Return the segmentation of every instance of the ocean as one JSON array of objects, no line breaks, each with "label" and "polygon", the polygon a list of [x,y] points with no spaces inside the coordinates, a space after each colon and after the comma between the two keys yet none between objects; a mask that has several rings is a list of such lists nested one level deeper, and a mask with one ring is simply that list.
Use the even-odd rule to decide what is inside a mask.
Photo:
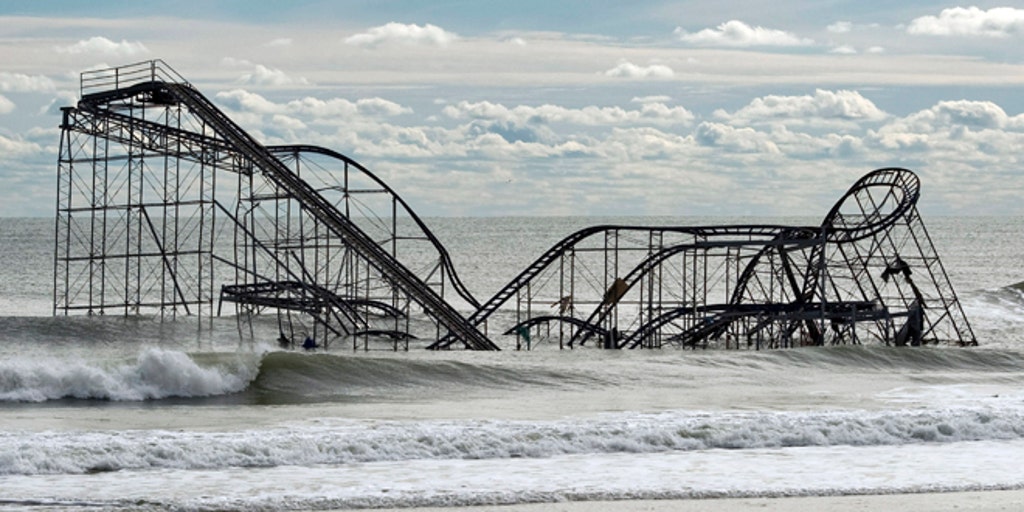
[{"label": "ocean", "polygon": [[[205,320],[52,315],[52,219],[0,219],[0,501],[0,510],[319,510],[394,507],[486,505],[567,501],[842,495],[1024,488],[1024,295],[1022,266],[1024,218],[928,218],[925,222],[977,336],[979,347],[930,346],[897,348],[880,345],[812,347],[772,351],[556,349],[486,353],[460,351],[356,352],[341,346],[313,353],[278,349],[273,319],[257,322],[254,338],[240,337],[233,316]],[[606,222],[699,224],[748,223],[754,219],[437,218],[426,221],[451,252],[463,280],[479,298],[487,299],[553,242],[582,226]],[[813,224],[816,219],[771,219],[772,223]]]}]

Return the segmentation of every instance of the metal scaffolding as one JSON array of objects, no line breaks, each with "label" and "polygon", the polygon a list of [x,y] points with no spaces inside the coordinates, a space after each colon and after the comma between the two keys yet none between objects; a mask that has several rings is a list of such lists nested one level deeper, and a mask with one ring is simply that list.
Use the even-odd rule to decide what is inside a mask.
[{"label": "metal scaffolding", "polygon": [[[452,290],[473,307],[477,304],[459,280],[444,248],[398,195],[361,165],[333,151],[312,146],[264,147],[240,128],[161,60],[82,74],[82,97],[77,106],[64,108],[59,161],[54,284],[54,313],[190,315],[202,318],[220,314],[222,301],[233,304],[240,318],[273,310],[279,317],[282,343],[295,344],[310,336],[324,346],[340,339],[368,348],[371,340],[388,339],[394,349],[416,337],[456,336],[469,349],[497,349],[443,298]],[[421,309],[426,312],[425,321],[410,321],[410,314]],[[406,266],[405,252],[416,254],[414,269]]]},{"label": "metal scaffolding", "polygon": [[[459,279],[446,248],[395,191],[358,162],[329,149],[309,145],[263,146],[166,64],[159,60],[82,73],[79,104],[62,110],[54,266],[54,314],[153,315],[169,320],[181,315],[203,319],[220,315],[226,302],[242,325],[257,315],[276,315],[282,346],[300,345],[307,337],[323,346],[342,344],[356,349],[425,347],[497,350],[502,345],[520,349],[598,347],[606,348],[709,347],[762,349],[874,340],[897,344],[946,342],[972,346],[977,342],[917,211],[918,178],[906,169],[880,169],[859,180],[817,226],[594,226],[572,234],[546,252],[486,302],[479,302]],[[484,333],[501,332],[498,344]]]},{"label": "metal scaffolding", "polygon": [[[817,226],[744,225],[672,227],[596,226],[580,230],[556,244],[468,318],[475,326],[503,313],[502,304],[515,302],[505,335],[515,336],[517,348],[579,347],[593,340],[603,348],[656,348],[668,345],[689,348],[759,349],[832,344],[857,344],[869,341],[899,345],[938,343],[977,345],[977,341],[916,208],[919,192],[919,178],[906,169],[888,168],[874,171],[859,179]],[[443,347],[453,339],[441,339],[434,346]]]}]

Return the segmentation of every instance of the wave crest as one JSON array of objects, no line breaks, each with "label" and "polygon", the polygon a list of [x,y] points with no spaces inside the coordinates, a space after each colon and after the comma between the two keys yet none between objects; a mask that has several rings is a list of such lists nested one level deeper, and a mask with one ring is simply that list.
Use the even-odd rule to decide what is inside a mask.
[{"label": "wave crest", "polygon": [[134,361],[113,363],[109,361],[70,361],[53,358],[12,359],[0,362],[0,401],[15,402],[39,402],[69,398],[120,401],[138,401],[176,397],[206,397],[235,393],[244,390],[259,372],[259,356],[242,354],[200,363],[186,353],[150,347],[140,352]]},{"label": "wave crest", "polygon": [[[692,413],[680,411],[653,414],[619,413],[590,420],[527,421],[479,420],[415,422],[368,422],[342,421],[326,427],[291,426],[277,429],[234,432],[172,432],[168,431],[0,433],[0,474],[88,473],[123,470],[167,469],[204,470],[232,467],[261,467],[339,465],[389,461],[435,460],[536,459],[565,455],[661,453],[687,451],[842,446],[888,446],[994,440],[1008,441],[1024,439],[1024,410],[984,407],[960,410],[846,411],[793,413]],[[20,455],[6,461],[3,453]]]}]

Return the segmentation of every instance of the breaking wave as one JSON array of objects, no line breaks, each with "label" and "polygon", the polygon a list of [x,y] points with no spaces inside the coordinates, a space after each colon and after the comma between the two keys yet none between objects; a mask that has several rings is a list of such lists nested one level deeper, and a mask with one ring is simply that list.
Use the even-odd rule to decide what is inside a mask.
[{"label": "breaking wave", "polygon": [[72,474],[147,469],[207,470],[234,467],[262,467],[336,465],[389,461],[438,460],[534,459],[577,454],[656,453],[717,449],[738,450],[773,448],[844,446],[883,446],[974,441],[1024,440],[1024,410],[981,407],[969,409],[809,412],[736,412],[692,413],[677,411],[653,414],[621,413],[590,419],[570,419],[551,421],[467,420],[402,422],[346,422],[329,426],[302,426],[237,432],[183,432],[159,431],[0,433],[0,474]]},{"label": "breaking wave", "polygon": [[150,348],[139,353],[136,359],[129,361],[94,361],[51,358],[13,358],[0,362],[0,401],[15,402],[39,402],[62,399],[95,399],[115,401],[136,401],[180,397],[205,397],[236,393],[245,389],[258,373],[259,356],[240,354],[208,360],[203,364],[184,352]]}]

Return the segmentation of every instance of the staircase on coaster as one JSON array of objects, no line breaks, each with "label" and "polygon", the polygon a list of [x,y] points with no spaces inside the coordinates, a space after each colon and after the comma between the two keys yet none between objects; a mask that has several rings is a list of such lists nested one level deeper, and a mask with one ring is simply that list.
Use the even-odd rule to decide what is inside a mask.
[{"label": "staircase on coaster", "polygon": [[[265,147],[168,66],[159,60],[82,73],[82,95],[77,107],[64,107],[58,173],[57,238],[55,252],[55,313],[193,315],[201,317],[219,313],[221,302],[233,303],[243,313],[278,310],[283,343],[314,334],[322,345],[345,337],[368,346],[370,338],[401,339],[450,336],[469,349],[496,350],[497,346],[464,318],[443,297],[444,290],[455,290],[471,308],[479,305],[461,283],[444,248],[424,224],[393,191],[359,164],[336,152],[313,146]],[[308,321],[308,331],[298,332],[291,320],[300,316]],[[422,308],[427,318],[411,316],[413,306]],[[410,244],[428,245],[428,250],[409,250]]]}]

